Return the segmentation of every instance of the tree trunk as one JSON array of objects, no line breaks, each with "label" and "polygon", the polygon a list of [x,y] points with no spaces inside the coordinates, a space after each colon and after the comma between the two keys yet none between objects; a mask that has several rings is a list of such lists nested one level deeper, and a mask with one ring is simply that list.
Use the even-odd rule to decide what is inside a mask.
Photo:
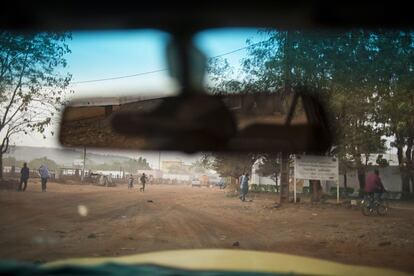
[{"label": "tree trunk", "polygon": [[229,187],[231,190],[238,191],[240,190],[240,187],[239,178],[234,176],[230,176],[230,182]]},{"label": "tree trunk", "polygon": [[346,197],[348,196],[347,191],[347,174],[345,173],[347,173],[345,170],[344,177],[344,196]]},{"label": "tree trunk", "polygon": [[272,179],[275,183],[276,192],[279,192],[278,183],[278,177],[277,172]]},{"label": "tree trunk", "polygon": [[412,190],[411,191],[410,185],[412,181],[412,170],[413,166],[412,153],[413,149],[414,139],[413,137],[409,137],[405,154],[406,158],[405,167],[406,165],[406,179],[404,184],[405,186],[403,190],[404,190],[404,197],[406,198],[410,198]]},{"label": "tree trunk", "polygon": [[3,178],[3,154],[0,150],[0,180],[4,179]]},{"label": "tree trunk", "polygon": [[397,156],[400,167],[403,165],[403,151],[402,147],[397,147]]},{"label": "tree trunk", "polygon": [[360,190],[359,193],[360,196],[363,196],[365,187],[365,170],[362,168],[358,168],[358,178]]},{"label": "tree trunk", "polygon": [[281,164],[281,181],[280,186],[279,201],[280,203],[287,202],[288,202],[289,198],[289,158],[288,154],[284,153],[282,153]]},{"label": "tree trunk", "polygon": [[401,179],[401,185],[402,183],[401,190],[402,194],[401,196],[402,198],[406,198],[409,196],[410,190],[410,179],[407,173],[407,169],[405,161],[404,163],[403,148],[401,147],[397,147],[397,155],[399,164]]},{"label": "tree trunk", "polygon": [[401,172],[402,190],[402,198],[406,199],[409,198],[410,190],[410,177],[411,176],[407,175],[406,170],[405,168],[402,168]]},{"label": "tree trunk", "polygon": [[[412,161],[412,165],[410,169],[411,186],[411,191],[413,197],[414,194],[414,161],[413,163]],[[411,155],[411,160],[413,161],[414,159],[414,150],[412,150]]]},{"label": "tree trunk", "polygon": [[311,180],[312,186],[312,196],[311,201],[315,202],[319,202],[320,201],[321,189],[322,189],[321,185],[321,181],[319,180]]},{"label": "tree trunk", "polygon": [[409,178],[411,182],[410,197],[413,197],[414,193],[414,175],[410,174],[410,177]]},{"label": "tree trunk", "polygon": [[402,198],[407,199],[410,197],[410,182],[411,178],[410,175],[411,159],[411,155],[412,142],[411,140],[411,145],[409,140],[408,145],[405,154],[405,159],[402,165],[400,165],[401,178],[402,182]]}]

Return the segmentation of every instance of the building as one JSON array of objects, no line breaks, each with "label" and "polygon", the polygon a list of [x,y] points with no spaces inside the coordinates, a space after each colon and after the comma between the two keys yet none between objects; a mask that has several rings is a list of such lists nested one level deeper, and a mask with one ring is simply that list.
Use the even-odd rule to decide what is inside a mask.
[{"label": "building", "polygon": [[163,178],[163,172],[160,170],[137,170],[136,174],[139,176],[145,173],[146,176],[153,179],[159,179]]},{"label": "building", "polygon": [[179,160],[165,160],[161,161],[161,169],[165,171],[168,171],[185,166],[183,161]]},{"label": "building", "polygon": [[74,159],[72,165],[75,167],[82,167],[84,164],[84,160],[82,159]]},{"label": "building", "polygon": [[162,179],[163,178],[165,180],[181,181],[183,182],[190,181],[191,177],[190,175],[186,174],[179,174],[167,173],[163,173]]},{"label": "building", "polygon": [[188,174],[190,171],[190,165],[186,165],[183,161],[179,160],[163,160],[165,161],[161,161],[161,170],[168,173],[183,174]]},{"label": "building", "polygon": [[97,170],[96,173],[107,176],[111,176],[113,178],[123,178],[131,173],[128,172],[120,171],[119,170],[115,171],[107,170]]}]

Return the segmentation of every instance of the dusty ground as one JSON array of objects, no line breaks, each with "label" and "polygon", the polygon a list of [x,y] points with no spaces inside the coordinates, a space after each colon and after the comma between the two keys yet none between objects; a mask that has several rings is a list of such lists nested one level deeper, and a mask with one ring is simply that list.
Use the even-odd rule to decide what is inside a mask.
[{"label": "dusty ground", "polygon": [[0,190],[0,259],[16,259],[41,262],[71,257],[90,256],[115,256],[169,249],[210,248],[237,248],[232,244],[239,242],[238,248],[289,253],[326,259],[347,263],[386,267],[414,272],[414,205],[395,203],[389,217],[364,217],[360,211],[323,204],[287,204],[279,208],[270,208],[274,200],[268,196],[250,195],[253,201],[243,203],[236,197],[229,197],[221,190],[214,188],[194,188],[183,186],[149,185],[145,193],[140,193],[137,188],[131,191],[127,190],[126,185],[111,188],[50,183],[46,193],[40,193],[40,183],[29,182],[29,189],[25,193],[8,190]]}]

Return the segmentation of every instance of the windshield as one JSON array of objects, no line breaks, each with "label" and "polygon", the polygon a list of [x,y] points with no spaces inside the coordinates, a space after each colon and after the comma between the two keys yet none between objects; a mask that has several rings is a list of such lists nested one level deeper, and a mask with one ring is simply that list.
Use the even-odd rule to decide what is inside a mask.
[{"label": "windshield", "polygon": [[[207,58],[206,71],[202,86],[206,93],[213,95],[243,95],[227,105],[237,112],[238,118],[247,118],[244,107],[249,104],[260,118],[274,95],[280,101],[269,109],[265,119],[287,116],[293,93],[304,87],[320,98],[327,112],[334,139],[332,147],[321,156],[310,152],[296,155],[276,152],[212,152],[184,153],[61,147],[56,137],[62,110],[71,101],[91,107],[104,118],[122,105],[176,95],[181,87],[169,70],[167,51],[171,35],[157,30],[21,34],[0,32],[0,165],[1,169],[0,196],[0,259],[42,263],[72,257],[116,256],[175,249],[226,248],[286,253],[352,264],[391,268],[413,273],[414,239],[414,202],[414,32],[410,30],[285,30],[245,28],[239,29],[214,29],[201,32],[194,37],[194,43]],[[293,121],[303,122],[305,102],[299,102],[299,112],[293,114]],[[110,125],[106,119],[87,131],[97,132]],[[114,137],[119,149],[130,140]],[[97,137],[105,142],[105,132],[99,132]],[[71,139],[84,143],[78,136],[72,134]],[[78,110],[70,116],[84,116]],[[253,93],[264,93],[264,98]]]}]

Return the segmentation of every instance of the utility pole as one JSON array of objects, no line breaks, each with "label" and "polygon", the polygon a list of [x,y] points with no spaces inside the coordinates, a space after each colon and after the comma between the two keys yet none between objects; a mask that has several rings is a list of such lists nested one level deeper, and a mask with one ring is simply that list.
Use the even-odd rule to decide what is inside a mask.
[{"label": "utility pole", "polygon": [[83,166],[81,178],[81,183],[85,182],[84,181],[85,176],[86,162],[86,147],[84,147],[83,156]]},{"label": "utility pole", "polygon": [[160,168],[161,158],[161,151],[159,151],[159,156],[158,165],[158,169],[161,170]]}]

